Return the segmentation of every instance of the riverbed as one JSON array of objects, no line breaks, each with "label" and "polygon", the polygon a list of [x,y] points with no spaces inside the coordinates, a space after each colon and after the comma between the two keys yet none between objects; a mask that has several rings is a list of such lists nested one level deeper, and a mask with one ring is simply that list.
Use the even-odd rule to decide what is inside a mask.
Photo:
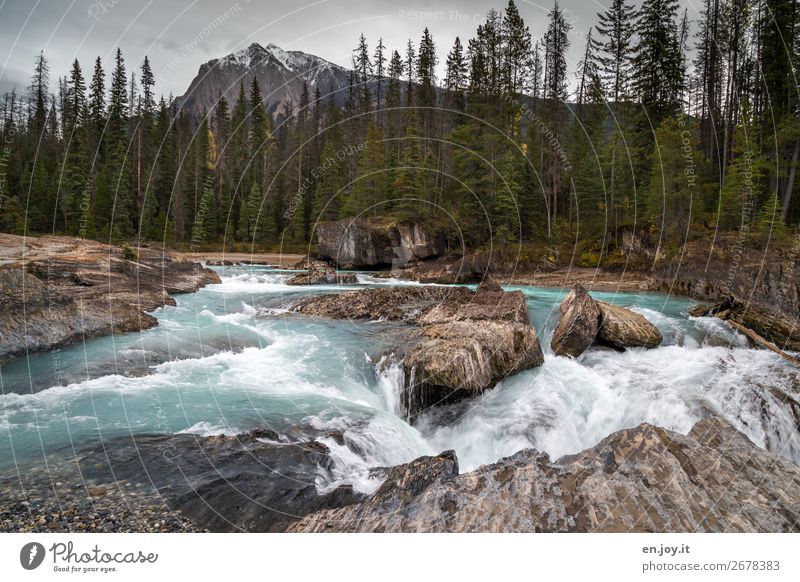
[{"label": "riverbed", "polygon": [[526,448],[538,448],[555,458],[591,447],[610,433],[646,422],[684,433],[699,419],[718,413],[758,445],[799,464],[800,434],[797,427],[798,377],[796,369],[772,352],[748,348],[747,340],[719,319],[688,317],[691,300],[650,293],[592,293],[593,297],[632,308],[655,324],[665,338],[662,346],[651,350],[633,349],[623,352],[594,348],[576,360],[553,355],[548,345],[566,289],[512,286],[525,294],[531,319],[545,349],[545,365],[507,378],[477,398],[426,412],[409,424],[399,404],[403,378],[400,366],[377,366],[377,356],[390,350],[393,324],[379,321],[327,321],[294,314],[289,308],[304,296],[375,286],[418,284],[358,274],[358,286],[293,287],[285,284],[292,272],[253,265],[216,268],[223,282],[176,298],[177,306],[166,306],[153,312],[160,325],[144,331],[93,339],[55,351],[18,359],[0,368],[0,477],[11,478],[30,467],[50,466],[87,448],[125,437],[148,434],[235,435],[261,428],[277,443],[314,439],[328,447],[334,463],[332,471],[310,471],[306,477],[321,494],[347,483],[358,493],[372,493],[381,483],[371,468],[398,464],[449,449],[455,450],[462,473]]}]

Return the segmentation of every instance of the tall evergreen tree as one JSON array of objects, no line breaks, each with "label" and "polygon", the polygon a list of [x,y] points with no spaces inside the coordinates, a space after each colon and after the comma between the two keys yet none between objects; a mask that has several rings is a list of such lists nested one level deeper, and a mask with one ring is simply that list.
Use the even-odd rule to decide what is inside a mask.
[{"label": "tall evergreen tree", "polygon": [[677,19],[678,0],[644,0],[637,21],[638,42],[633,62],[634,78],[634,89],[639,100],[650,117],[650,123],[656,126],[666,117],[677,113],[681,105],[681,96],[684,86],[683,57]]}]

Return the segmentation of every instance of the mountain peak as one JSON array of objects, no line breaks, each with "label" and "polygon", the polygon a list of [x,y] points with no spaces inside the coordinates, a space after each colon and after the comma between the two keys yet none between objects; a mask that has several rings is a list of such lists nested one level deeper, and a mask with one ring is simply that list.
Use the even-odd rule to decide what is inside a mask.
[{"label": "mountain peak", "polygon": [[211,111],[222,93],[231,105],[236,104],[239,83],[247,85],[254,76],[258,79],[267,110],[277,115],[298,104],[305,82],[312,92],[317,88],[325,95],[332,87],[337,100],[342,100],[339,91],[348,85],[348,70],[317,56],[299,51],[288,51],[270,41],[265,47],[255,41],[247,47],[220,58],[211,60],[203,65],[184,96],[177,99],[180,106],[195,114]]}]

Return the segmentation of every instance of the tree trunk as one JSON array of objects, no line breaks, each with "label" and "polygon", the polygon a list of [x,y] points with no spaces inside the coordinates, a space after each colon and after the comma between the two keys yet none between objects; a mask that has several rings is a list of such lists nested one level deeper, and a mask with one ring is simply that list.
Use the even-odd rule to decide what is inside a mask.
[{"label": "tree trunk", "polygon": [[786,188],[782,203],[781,217],[784,223],[786,223],[791,203],[791,199],[795,180],[797,166],[800,155],[800,139],[795,141],[795,145],[792,160],[790,167]]}]

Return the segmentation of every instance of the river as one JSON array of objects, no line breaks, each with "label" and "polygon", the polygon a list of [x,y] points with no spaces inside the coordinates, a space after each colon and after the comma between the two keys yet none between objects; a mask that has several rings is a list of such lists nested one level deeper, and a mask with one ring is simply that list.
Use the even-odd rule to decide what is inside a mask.
[{"label": "river", "polygon": [[[800,432],[791,407],[797,405],[800,384],[796,369],[770,351],[748,348],[746,339],[717,318],[689,318],[690,300],[657,294],[591,293],[597,298],[633,308],[654,323],[665,337],[661,347],[651,350],[591,350],[577,360],[554,356],[548,345],[565,290],[506,286],[523,291],[545,352],[545,365],[507,379],[475,399],[427,412],[410,425],[398,405],[403,376],[397,365],[378,372],[372,358],[390,347],[388,323],[316,320],[288,312],[287,307],[307,294],[340,292],[354,287],[294,287],[284,284],[291,273],[255,266],[217,268],[223,282],[177,298],[177,304],[154,311],[160,325],[145,331],[93,339],[55,351],[18,359],[0,368],[0,476],[10,476],[30,463],[76,453],[82,446],[123,436],[154,433],[233,434],[258,428],[271,429],[281,439],[315,438],[328,446],[336,466],[332,472],[313,477],[320,493],[349,482],[357,491],[370,492],[379,485],[369,468],[404,463],[420,456],[455,449],[463,472],[532,446],[555,458],[591,447],[612,432],[647,422],[686,433],[696,421],[709,414],[720,414],[757,444],[795,462],[800,462]],[[378,279],[360,273],[358,287],[415,283]]]}]

